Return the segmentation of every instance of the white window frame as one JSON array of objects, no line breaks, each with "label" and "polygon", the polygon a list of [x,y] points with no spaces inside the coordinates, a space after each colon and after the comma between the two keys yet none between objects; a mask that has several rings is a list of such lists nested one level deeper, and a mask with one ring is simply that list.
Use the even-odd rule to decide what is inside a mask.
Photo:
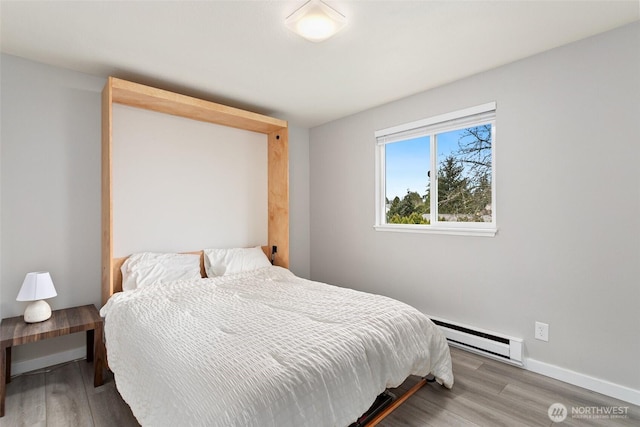
[{"label": "white window frame", "polygon": [[[376,131],[375,136],[376,140],[375,197],[376,209],[375,230],[381,231],[462,235],[494,237],[497,231],[496,174],[496,127],[495,123],[496,101],[480,105]],[[434,138],[436,134],[472,126],[480,123],[492,125],[492,141],[491,150],[492,162],[491,181],[492,193],[491,197],[492,217],[492,222],[464,222],[438,221],[437,208],[437,197],[431,197],[431,224],[386,224],[385,144],[423,136],[430,135],[431,169],[430,186],[432,194],[437,194],[437,173],[432,173],[437,171],[437,143]]]}]

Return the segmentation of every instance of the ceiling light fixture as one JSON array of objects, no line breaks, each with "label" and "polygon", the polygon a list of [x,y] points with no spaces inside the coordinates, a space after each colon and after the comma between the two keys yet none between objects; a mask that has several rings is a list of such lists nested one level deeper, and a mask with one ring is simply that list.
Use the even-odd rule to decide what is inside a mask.
[{"label": "ceiling light fixture", "polygon": [[346,24],[346,18],[341,14],[320,0],[310,0],[288,17],[285,21],[285,25],[291,30],[306,39],[313,42],[321,42],[331,37],[341,30]]}]

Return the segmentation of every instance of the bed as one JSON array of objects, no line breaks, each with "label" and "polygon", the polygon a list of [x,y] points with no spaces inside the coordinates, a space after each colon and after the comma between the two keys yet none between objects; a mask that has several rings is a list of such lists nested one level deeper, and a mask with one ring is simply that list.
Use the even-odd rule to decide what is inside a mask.
[{"label": "bed", "polygon": [[194,278],[160,282],[152,280],[142,287],[113,295],[100,312],[105,318],[105,333],[108,361],[119,391],[142,426],[347,426],[354,422],[386,388],[399,386],[409,375],[432,375],[447,388],[453,384],[450,355],[445,337],[426,316],[406,304],[389,298],[302,279],[282,267],[271,266],[264,255],[264,263],[245,263],[245,267],[210,278]]},{"label": "bed", "polygon": [[[400,385],[409,375],[432,375],[445,387],[453,386],[450,357],[445,338],[424,314],[395,300],[298,278],[289,271],[289,194],[288,125],[285,121],[110,77],[102,93],[102,295],[108,365],[114,374],[116,386],[142,426],[346,426],[356,420],[386,388]],[[113,103],[263,134],[267,145],[267,242],[263,249],[240,247],[248,242],[239,241],[235,249],[202,250],[191,253],[141,253],[121,243],[131,237],[115,233],[114,216],[120,225],[124,217],[133,221],[129,229],[141,228],[156,213],[119,215],[122,203],[114,203],[114,196],[133,183],[112,178],[122,176],[113,153],[118,138],[114,138]],[[182,178],[182,188],[201,189],[187,206],[199,206],[204,193],[210,197],[212,179],[194,181],[166,170],[166,178],[173,186]],[[156,251],[185,251],[202,246],[199,242],[183,241],[181,231],[178,240],[151,244],[147,235],[133,245]],[[216,209],[211,209],[197,228],[199,236],[214,242],[221,237],[210,225],[227,223],[216,217]],[[187,217],[153,228],[153,237],[162,230],[182,230],[186,223],[193,228],[193,210],[187,210]],[[159,195],[164,206],[173,203],[165,187],[150,188],[145,181],[144,192]],[[149,150],[140,161],[154,162],[160,150]],[[253,242],[265,242],[260,235],[244,237]],[[225,186],[233,185],[232,175],[225,180]],[[176,273],[172,259],[180,258]],[[144,268],[131,268],[139,260]],[[390,407],[405,400],[406,394]],[[228,155],[221,149],[217,156]]]}]

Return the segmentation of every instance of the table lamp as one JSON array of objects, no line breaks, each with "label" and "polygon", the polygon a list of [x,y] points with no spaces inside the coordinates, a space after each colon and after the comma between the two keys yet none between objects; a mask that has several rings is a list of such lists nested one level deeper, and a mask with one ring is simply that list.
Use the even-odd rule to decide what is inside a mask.
[{"label": "table lamp", "polygon": [[24,320],[28,323],[35,323],[45,321],[51,317],[51,309],[48,303],[44,299],[55,297],[57,294],[49,272],[31,272],[26,275],[22,286],[16,299],[18,301],[32,301],[27,307],[24,313]]}]

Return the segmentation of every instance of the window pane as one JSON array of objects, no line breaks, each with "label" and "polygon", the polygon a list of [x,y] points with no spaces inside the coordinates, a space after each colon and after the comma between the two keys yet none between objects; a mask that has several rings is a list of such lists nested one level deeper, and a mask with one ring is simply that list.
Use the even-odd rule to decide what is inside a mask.
[{"label": "window pane", "polygon": [[492,169],[491,165],[492,157],[492,127],[490,123],[446,132],[436,135],[438,174],[438,220],[453,222],[491,222],[492,199],[491,201]]},{"label": "window pane", "polygon": [[426,136],[385,144],[385,192],[386,222],[399,224],[429,224],[429,204],[428,193],[429,181],[428,172],[430,168],[430,138]]}]

